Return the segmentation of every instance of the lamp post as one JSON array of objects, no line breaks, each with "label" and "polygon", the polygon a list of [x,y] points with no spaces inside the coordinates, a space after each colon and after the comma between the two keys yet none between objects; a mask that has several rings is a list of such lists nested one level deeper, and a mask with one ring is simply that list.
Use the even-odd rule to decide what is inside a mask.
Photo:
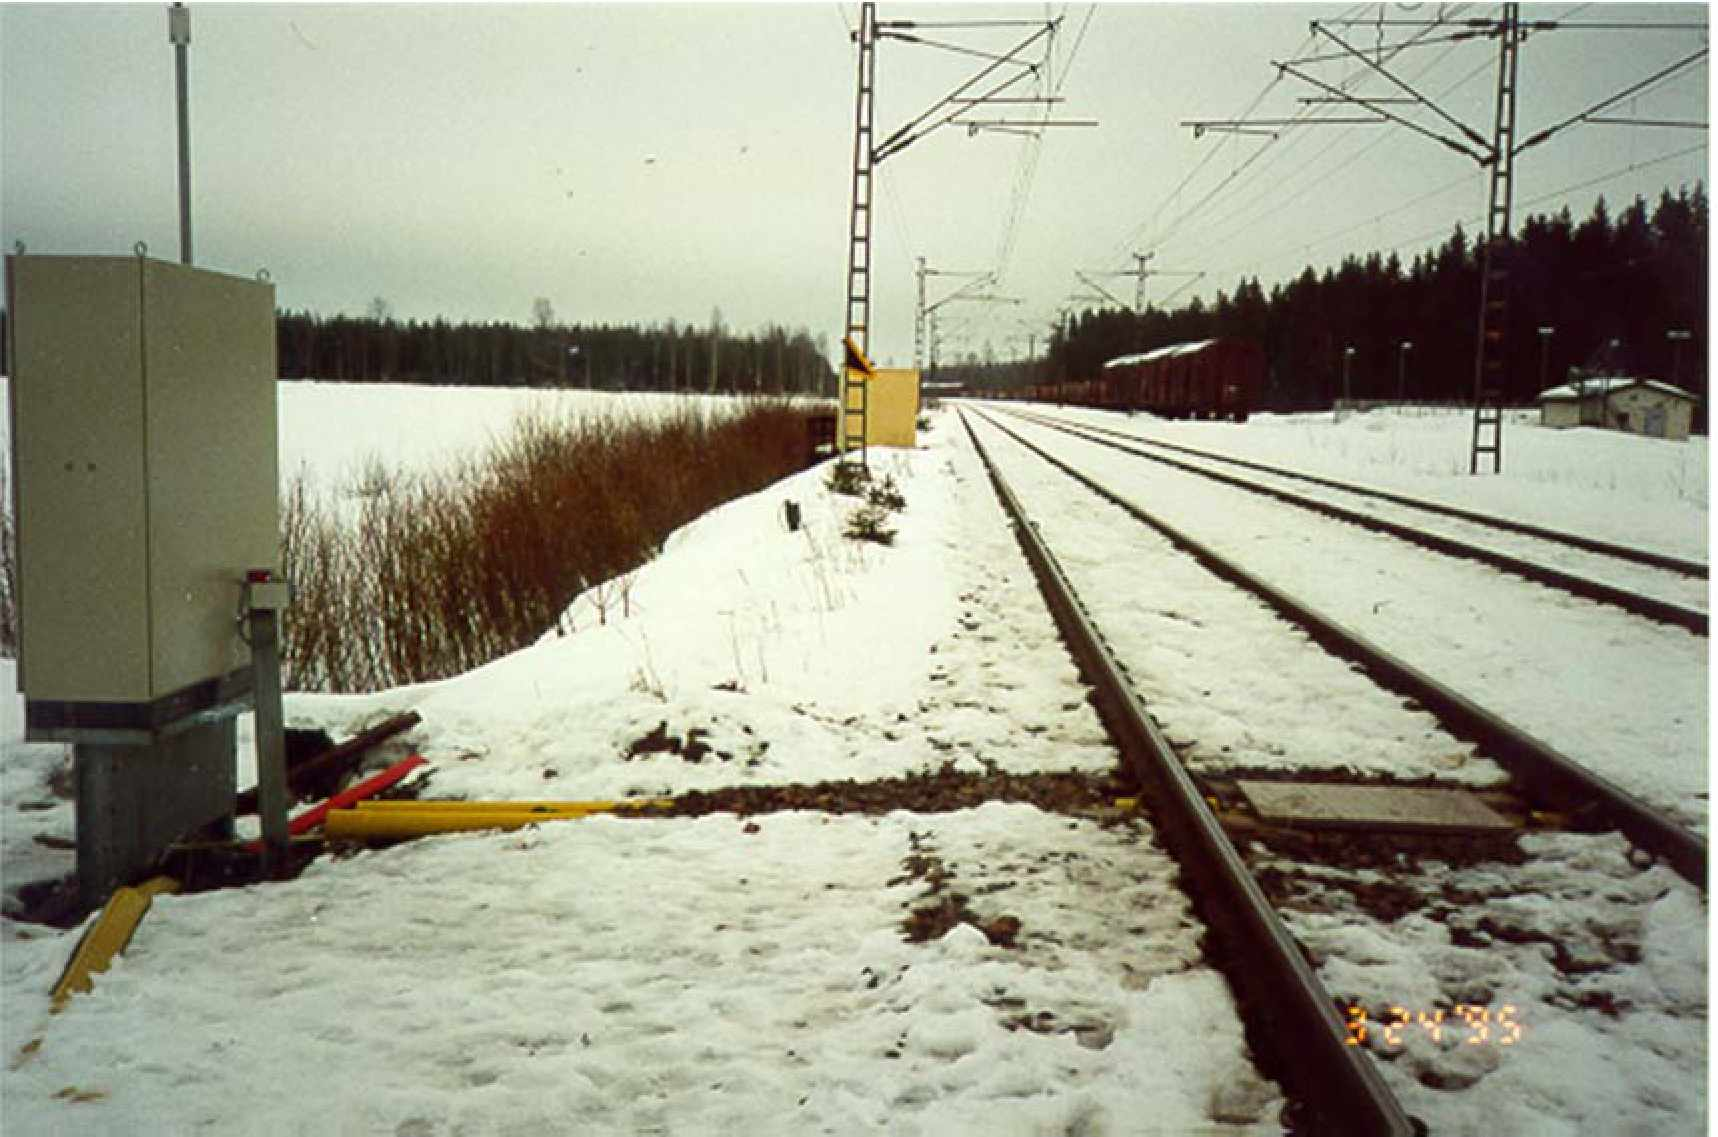
[{"label": "lamp post", "polygon": [[1541,345],[1541,370],[1540,388],[1542,392],[1548,389],[1548,357],[1550,340],[1555,331],[1554,326],[1542,326],[1537,329]]},{"label": "lamp post", "polygon": [[1333,421],[1339,423],[1342,419],[1343,411],[1346,404],[1350,402],[1351,388],[1351,362],[1356,350],[1352,345],[1344,347],[1343,362],[1342,393],[1340,399],[1334,400]]},{"label": "lamp post", "polygon": [[169,7],[169,37],[175,53],[178,153],[178,174],[181,264],[192,264],[192,245],[191,228],[187,53],[190,40],[190,13],[181,2]]},{"label": "lamp post", "polygon": [[1405,380],[1405,363],[1407,355],[1413,348],[1413,341],[1401,341],[1399,345],[1398,358],[1398,386],[1397,399],[1399,403],[1404,402],[1406,389]]},{"label": "lamp post", "polygon": [[1666,337],[1673,345],[1673,362],[1671,382],[1674,386],[1679,384],[1680,366],[1680,357],[1683,343],[1691,339],[1692,333],[1687,330],[1675,329],[1666,332]]}]

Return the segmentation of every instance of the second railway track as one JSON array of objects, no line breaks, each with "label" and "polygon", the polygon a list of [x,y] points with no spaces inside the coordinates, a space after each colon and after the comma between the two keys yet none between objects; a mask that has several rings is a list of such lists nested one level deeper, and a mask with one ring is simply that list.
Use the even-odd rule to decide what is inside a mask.
[{"label": "second railway track", "polygon": [[1010,408],[1013,417],[1066,435],[1393,536],[1448,555],[1475,560],[1529,580],[1705,636],[1710,620],[1705,606],[1707,566],[1694,561],[1460,509],[1402,495],[1137,436],[1102,427],[1067,422]]},{"label": "second railway track", "polygon": [[[1201,629],[1238,602],[1202,598],[1191,567],[1133,563],[1138,587],[1092,608],[1065,590],[1070,575],[1084,584],[1118,580],[1120,566],[1078,550],[1048,551],[1076,521],[1023,507],[1002,470],[1038,463],[1037,479],[1065,479],[992,422],[983,432],[991,445],[1011,451],[1007,461],[986,457],[1062,627],[1111,729],[1141,772],[1156,822],[1192,880],[1204,916],[1226,941],[1223,953],[1248,959],[1239,980],[1247,1003],[1281,998],[1290,1008],[1264,1014],[1301,1043],[1287,1055],[1290,1088],[1315,1100],[1323,1116],[1366,1114],[1351,1132],[1412,1132],[1396,1094],[1435,1101],[1445,1121],[1466,1116],[1446,1095],[1426,1098],[1417,1087],[1447,1090],[1475,1085],[1496,1068],[1461,1046],[1483,1042],[1472,1031],[1452,1045],[1458,1023],[1517,993],[1490,1027],[1523,1042],[1518,1015],[1555,1019],[1570,1007],[1611,1006],[1611,995],[1583,989],[1583,960],[1611,949],[1573,936],[1553,947],[1559,980],[1547,986],[1534,976],[1531,947],[1548,937],[1510,921],[1511,894],[1556,894],[1570,906],[1593,905],[1590,924],[1629,923],[1663,896],[1667,869],[1631,866],[1615,841],[1592,831],[1620,828],[1636,846],[1652,849],[1703,890],[1705,841],[1556,754],[1547,774],[1524,732],[1477,722],[1466,709],[1417,694],[1405,706],[1398,675],[1376,658],[1360,665],[1391,688],[1368,701],[1352,689],[1364,679],[1304,655],[1288,660],[1290,636],[1256,629],[1228,637],[1233,657],[1216,665],[1191,663],[1187,639],[1170,633],[1150,647],[1115,621],[1136,620],[1165,630]],[[1274,756],[1265,777],[1304,778],[1288,769],[1312,756],[1313,780],[1393,766],[1408,780],[1502,786],[1511,781],[1530,827],[1568,825],[1585,831],[1441,846],[1414,838],[1347,836],[1229,842],[1209,804],[1232,805],[1234,782],[1261,752]],[[1309,670],[1329,689],[1330,730],[1280,738],[1265,736],[1267,716],[1243,708],[1294,697],[1270,683],[1269,674]],[[1429,953],[1421,993],[1354,990],[1380,956],[1412,957],[1399,918],[1415,911],[1421,927],[1443,925],[1448,941]],[[1294,967],[1265,916],[1229,912],[1257,904],[1261,892],[1294,910],[1295,934],[1332,987],[1321,1010],[1291,991]],[[1333,923],[1299,910],[1348,889],[1358,909]],[[1380,1099],[1369,1075],[1346,1068],[1336,1052],[1374,1056],[1392,1088]],[[1145,688],[1161,728],[1145,714],[1136,691]],[[1330,646],[1329,630],[1311,626],[1305,636]],[[1241,693],[1189,689],[1227,681]],[[1475,1093],[1473,1117],[1497,1104]],[[1055,564],[1058,555],[1076,558],[1071,574]],[[1129,647],[1112,654],[1105,642],[1114,636]],[[1484,981],[1460,974],[1468,967],[1488,972]],[[1377,941],[1355,956],[1356,939]],[[1517,770],[1512,781],[1490,758]],[[1335,1104],[1346,1093],[1366,1104]],[[1118,511],[1093,499],[1091,511]],[[1158,667],[1183,674],[1166,682]],[[1337,653],[1355,662],[1352,643]],[[974,444],[986,449],[969,419]]]}]

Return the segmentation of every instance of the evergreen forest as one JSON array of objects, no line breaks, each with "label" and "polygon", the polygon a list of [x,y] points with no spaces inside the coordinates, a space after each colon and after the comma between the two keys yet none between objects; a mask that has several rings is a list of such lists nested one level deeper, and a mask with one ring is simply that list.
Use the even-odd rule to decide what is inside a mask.
[{"label": "evergreen forest", "polygon": [[[1321,274],[1309,268],[1266,293],[1256,279],[1245,279],[1207,305],[1196,297],[1177,309],[1089,310],[1069,315],[1052,333],[1046,360],[986,366],[973,359],[940,369],[936,379],[993,389],[1093,378],[1107,359],[1171,344],[1215,337],[1245,337],[1263,345],[1268,360],[1262,408],[1285,411],[1327,408],[1342,394],[1346,358],[1350,397],[1361,400],[1467,401],[1472,398],[1479,319],[1480,243],[1458,226],[1446,241],[1403,265],[1396,255],[1352,255]],[[1614,217],[1601,197],[1587,218],[1576,223],[1566,208],[1552,216],[1533,215],[1517,226],[1509,252],[1507,403],[1529,404],[1540,390],[1563,382],[1572,367],[1669,380],[1705,399],[1707,391],[1708,208],[1703,183],[1690,189],[1663,193],[1654,207],[1638,197]]]},{"label": "evergreen forest", "polygon": [[501,322],[396,321],[383,301],[377,300],[364,317],[321,317],[308,312],[281,312],[276,319],[279,378],[483,386],[582,387],[606,390],[643,390],[712,393],[823,393],[833,390],[834,379],[825,348],[808,332],[769,327],[760,333],[736,334],[722,327],[718,311],[707,328],[669,322],[662,326],[576,326],[557,323],[545,301],[537,301],[537,317],[529,327]]}]

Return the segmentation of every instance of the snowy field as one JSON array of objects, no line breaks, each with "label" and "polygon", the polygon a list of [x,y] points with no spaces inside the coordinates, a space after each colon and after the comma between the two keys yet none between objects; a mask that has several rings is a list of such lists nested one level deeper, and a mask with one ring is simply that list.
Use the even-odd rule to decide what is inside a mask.
[{"label": "snowy field", "polygon": [[[0,923],[1,1130],[10,1133],[440,1135],[522,1133],[1274,1134],[1281,1093],[1253,1072],[1227,989],[1196,952],[1199,929],[1149,828],[998,803],[952,812],[567,821],[517,833],[441,837],[317,864],[294,883],[160,899],[125,957],[61,1015],[48,1015],[46,993],[77,937],[10,918],[18,886],[70,872],[71,806],[55,786],[65,749],[21,744],[19,699],[0,700],[0,799],[7,915]],[[430,760],[425,796],[563,799],[887,777],[926,770],[1107,772],[1115,761],[954,413],[940,412],[916,452],[873,452],[908,500],[893,548],[856,544],[839,536],[851,500],[828,495],[816,470],[720,508],[672,536],[657,562],[574,603],[562,634],[463,676],[364,696],[288,694],[287,721],[344,736],[403,709],[424,717],[406,741]],[[1406,938],[1339,910],[1294,925],[1356,998],[1430,998],[1456,978],[1533,1008],[1526,1042],[1465,1053],[1418,1038],[1391,1066],[1434,1133],[1586,1134],[1702,1132],[1705,1110],[1705,900],[1660,868],[1638,873],[1610,843],[1549,838],[1543,863],[1463,870],[1450,879],[1532,934],[1487,951],[1451,942],[1446,925],[1422,920]],[[1564,509],[1619,513],[1586,531],[1705,556],[1706,443],[1668,444],[1511,427],[1503,479],[1454,478],[1438,464],[1465,458],[1467,420],[1414,420],[1394,442],[1362,415],[1333,427],[1327,417],[1150,426],[1178,440],[1553,523]],[[483,444],[539,393],[282,384],[282,467],[337,485],[369,457],[430,469]],[[1366,720],[1363,768],[1413,768],[1484,783],[1496,773],[1401,709]],[[928,856],[982,918],[1017,917],[1017,946],[997,946],[968,924],[922,944],[905,940],[900,921],[929,894]],[[1157,696],[1204,712],[1188,730],[1208,762],[1263,739],[1244,693],[1206,696],[1161,685]],[[1314,754],[1332,710],[1285,677],[1271,711]],[[1577,991],[1534,934],[1594,944]],[[633,748],[655,730],[709,744],[701,760]],[[1196,606],[1202,585],[1165,563],[1163,584]],[[576,405],[660,406],[657,397],[570,395]],[[1460,1093],[1421,1087],[1414,1070],[1468,1078]],[[790,534],[781,509],[789,498],[805,507],[805,526]],[[1263,623],[1234,638],[1241,649],[1281,634]],[[1420,455],[1387,477],[1390,451]],[[1190,650],[1168,633],[1146,650]],[[1587,997],[1603,984],[1620,1016]],[[1312,687],[1343,685],[1338,666]],[[424,394],[415,412],[389,400]]]},{"label": "snowy field", "polygon": [[505,436],[518,418],[538,416],[553,419],[618,415],[650,418],[693,405],[719,414],[744,405],[742,399],[647,392],[621,394],[593,391],[294,381],[279,383],[279,467],[283,483],[303,474],[317,488],[338,489],[364,477],[372,462],[391,470],[419,473],[448,468],[464,457],[473,457]]}]

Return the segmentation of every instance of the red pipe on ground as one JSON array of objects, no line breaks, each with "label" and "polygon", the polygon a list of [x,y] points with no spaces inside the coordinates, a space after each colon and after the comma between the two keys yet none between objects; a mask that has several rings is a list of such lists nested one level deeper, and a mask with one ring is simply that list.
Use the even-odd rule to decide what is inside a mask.
[{"label": "red pipe on ground", "polygon": [[[300,835],[322,824],[328,813],[334,809],[347,808],[399,782],[414,769],[427,764],[427,760],[419,755],[414,754],[291,818],[288,828],[289,836]],[[245,844],[246,851],[260,851],[263,845],[259,840]]]}]

